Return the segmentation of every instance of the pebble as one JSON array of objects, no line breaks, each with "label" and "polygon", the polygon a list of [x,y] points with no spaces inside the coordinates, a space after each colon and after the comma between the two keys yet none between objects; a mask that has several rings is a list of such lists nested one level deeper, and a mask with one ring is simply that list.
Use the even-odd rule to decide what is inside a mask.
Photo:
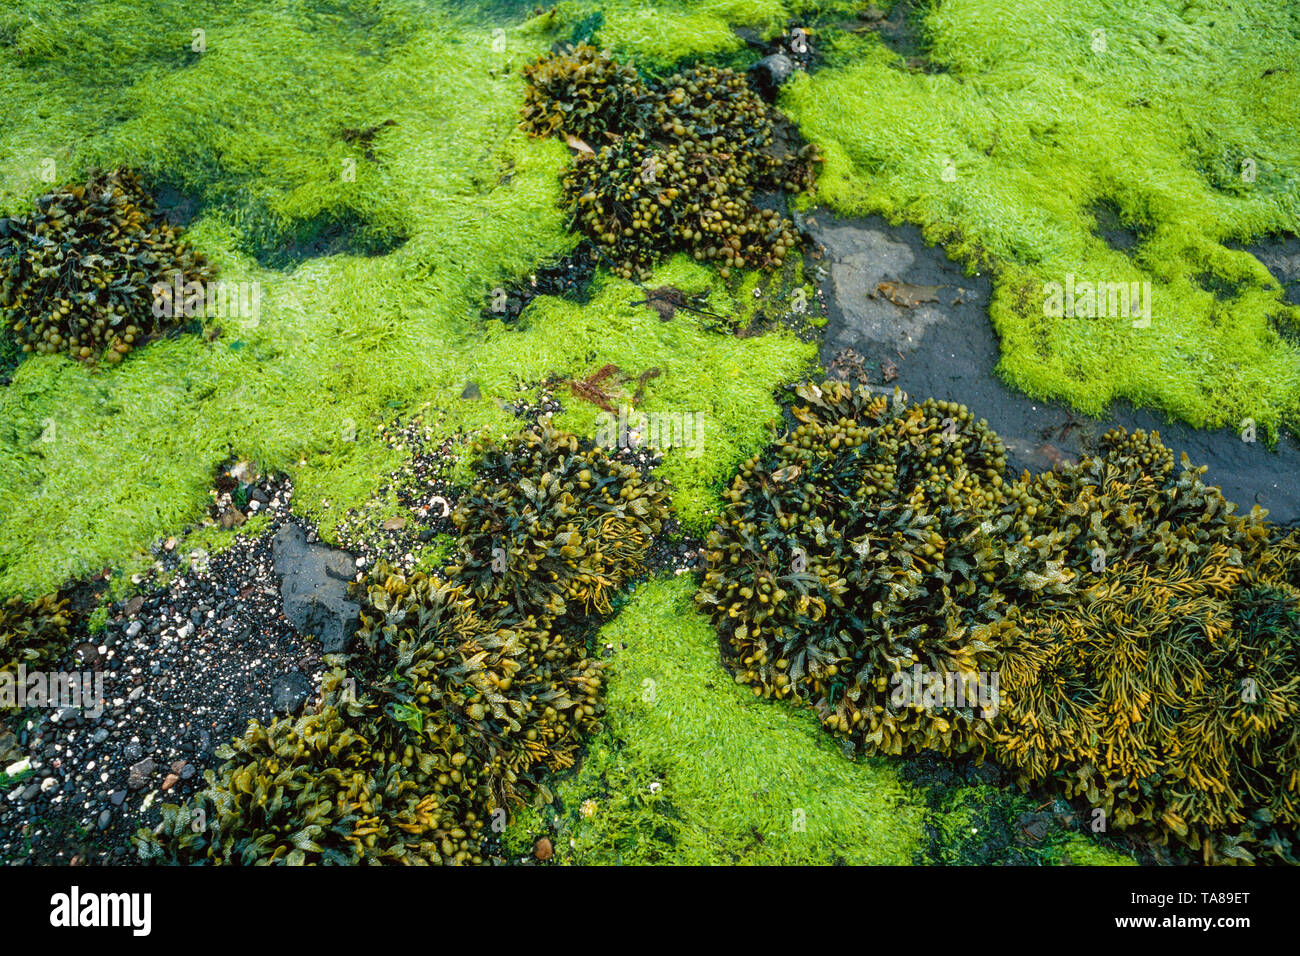
[{"label": "pebble", "polygon": [[152,757],[147,757],[131,766],[128,777],[128,787],[133,790],[143,789],[148,783],[156,769],[157,765]]},{"label": "pebble", "polygon": [[299,711],[311,695],[311,686],[305,675],[300,670],[277,676],[272,685],[272,705],[278,713],[295,714]]},{"label": "pebble", "polygon": [[[44,761],[53,784],[42,796],[40,775],[12,787],[12,802],[0,802],[0,858],[14,863],[64,864],[83,848],[73,846],[74,834],[96,831],[103,810],[112,809],[107,829],[83,859],[88,863],[130,863],[136,858],[128,837],[140,827],[153,828],[160,822],[157,795],[166,784],[165,801],[186,800],[203,781],[203,770],[219,766],[213,745],[242,733],[252,719],[267,724],[275,715],[268,693],[274,676],[300,670],[311,688],[319,684],[321,663],[318,645],[302,639],[283,617],[278,577],[272,568],[270,543],[276,521],[288,515],[292,489],[288,478],[264,478],[247,492],[262,502],[271,524],[268,532],[239,539],[197,568],[190,565],[189,528],[168,547],[158,546],[152,570],[132,578],[140,592],[110,608],[110,623],[101,640],[106,711],[93,726],[83,714],[48,715],[18,732],[31,763],[8,764],[17,775]],[[213,522],[229,507],[230,493],[222,490],[214,496]],[[30,827],[25,842],[12,837]],[[29,789],[34,802],[20,800]]]}]

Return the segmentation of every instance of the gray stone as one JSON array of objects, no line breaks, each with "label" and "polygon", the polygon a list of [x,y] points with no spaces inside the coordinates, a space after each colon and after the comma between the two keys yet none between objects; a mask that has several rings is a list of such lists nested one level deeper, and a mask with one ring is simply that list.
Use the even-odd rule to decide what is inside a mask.
[{"label": "gray stone", "polygon": [[[835,323],[836,340],[828,345],[828,350],[854,345],[862,353],[892,355],[914,349],[930,328],[944,321],[946,303],[923,303],[912,309],[902,308],[876,292],[880,283],[912,275],[917,257],[910,246],[881,230],[865,229],[855,223],[836,223],[823,213],[828,221],[823,225],[813,222],[814,237],[825,247],[830,270],[829,290],[835,304],[845,313],[845,321]],[[950,300],[956,296],[956,288],[944,290]]]},{"label": "gray stone", "polygon": [[777,91],[791,76],[796,68],[793,62],[787,55],[777,53],[762,58],[749,69],[749,75],[756,90],[765,98],[770,99],[774,97]]},{"label": "gray stone", "polygon": [[297,714],[311,695],[311,686],[306,676],[300,671],[293,671],[275,678],[272,683],[272,705],[277,712],[288,714]]},{"label": "gray stone", "polygon": [[285,616],[300,633],[317,636],[325,653],[344,653],[360,623],[360,607],[346,596],[355,572],[354,560],[347,553],[316,543],[309,543],[302,528],[290,522],[281,527],[273,539],[272,550],[275,571],[282,578],[281,593]]},{"label": "gray stone", "polygon": [[157,767],[156,762],[149,756],[131,766],[128,777],[128,787],[133,790],[139,790],[147,786]]},{"label": "gray stone", "polygon": [[111,810],[105,809],[100,814],[97,821],[99,829],[106,830],[109,826],[111,824],[112,814]]}]

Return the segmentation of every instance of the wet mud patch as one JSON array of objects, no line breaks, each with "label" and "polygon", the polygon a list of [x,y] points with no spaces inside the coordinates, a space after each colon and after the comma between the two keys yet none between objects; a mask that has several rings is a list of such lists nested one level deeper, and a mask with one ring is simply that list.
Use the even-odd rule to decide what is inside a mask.
[{"label": "wet mud patch", "polygon": [[161,184],[154,189],[153,194],[158,213],[172,226],[186,228],[197,218],[204,205],[202,198],[187,192],[172,184]]},{"label": "wet mud patch", "polygon": [[1244,250],[1254,255],[1282,287],[1283,297],[1291,305],[1300,306],[1300,235],[1278,235],[1259,239],[1247,245],[1237,245],[1229,247]]},{"label": "wet mud patch", "polygon": [[1093,205],[1089,210],[1095,221],[1095,233],[1101,238],[1114,250],[1130,254],[1147,236],[1144,228],[1127,220],[1118,206],[1109,200],[1104,200]]},{"label": "wet mud patch", "polygon": [[938,247],[928,246],[916,226],[891,226],[882,218],[839,220],[820,210],[812,223],[816,241],[824,247],[823,291],[829,318],[820,355],[823,368],[838,370],[838,376],[891,393],[896,386],[917,400],[932,397],[963,402],[1002,436],[1013,470],[1044,471],[1095,450],[1102,436],[1113,426],[1157,432],[1176,455],[1185,451],[1193,465],[1208,465],[1207,480],[1221,487],[1226,498],[1244,511],[1257,504],[1269,510],[1272,521],[1289,524],[1300,517],[1300,441],[1286,433],[1272,452],[1261,442],[1246,444],[1233,429],[1201,430],[1125,403],[1116,403],[1104,420],[1090,418],[1066,407],[1028,397],[1004,384],[995,371],[1001,351],[987,315],[992,286],[988,274],[969,276]]},{"label": "wet mud patch", "polygon": [[1197,285],[1214,296],[1217,301],[1224,302],[1235,299],[1245,285],[1244,281],[1230,279],[1213,272],[1202,272],[1193,277]]},{"label": "wet mud patch", "polygon": [[882,41],[901,58],[909,71],[934,74],[947,72],[947,67],[931,60],[932,45],[924,22],[925,18],[938,4],[937,0],[899,0],[886,15],[877,15],[881,13],[877,8],[871,7],[861,15],[860,26],[878,34]]},{"label": "wet mud patch", "polygon": [[513,325],[517,323],[521,314],[535,297],[544,295],[559,297],[578,304],[585,304],[590,298],[591,283],[599,263],[610,264],[592,242],[584,240],[569,254],[557,260],[540,263],[532,272],[509,283],[499,284],[488,292],[481,314],[484,319],[497,319]]},{"label": "wet mud patch", "polygon": [[359,216],[351,213],[326,213],[302,223],[290,236],[265,237],[253,244],[252,253],[261,266],[279,271],[291,271],[307,260],[343,254],[348,255],[374,257],[386,255],[405,243],[408,237],[379,229]]}]

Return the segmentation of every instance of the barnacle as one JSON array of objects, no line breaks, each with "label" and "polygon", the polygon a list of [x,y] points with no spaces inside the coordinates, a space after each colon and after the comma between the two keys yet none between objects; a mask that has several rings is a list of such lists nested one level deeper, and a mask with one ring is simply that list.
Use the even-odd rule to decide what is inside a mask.
[{"label": "barnacle", "polygon": [[525,70],[530,81],[522,124],[536,135],[563,134],[580,150],[576,164],[564,174],[564,190],[576,227],[607,252],[624,278],[648,277],[651,263],[677,249],[721,265],[723,274],[746,265],[779,267],[800,241],[791,221],[756,201],[765,194],[811,188],[819,158],[813,146],[802,143],[790,123],[751,89],[743,73],[699,65],[655,83],[643,83],[633,71],[582,45],[571,53],[542,58]]},{"label": "barnacle", "polygon": [[181,230],[166,223],[157,212],[151,198],[133,173],[121,169],[106,173],[92,172],[85,183],[64,187],[38,198],[30,215],[0,219],[0,312],[6,329],[14,334],[25,352],[52,354],[64,352],[82,361],[116,364],[132,349],[177,322],[175,315],[155,317],[153,288],[158,284],[171,288],[208,280],[214,272],[205,259],[180,239]]}]

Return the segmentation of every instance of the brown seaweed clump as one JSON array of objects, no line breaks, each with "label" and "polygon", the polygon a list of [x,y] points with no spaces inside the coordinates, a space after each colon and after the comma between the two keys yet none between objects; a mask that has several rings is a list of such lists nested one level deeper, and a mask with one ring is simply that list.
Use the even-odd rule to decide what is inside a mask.
[{"label": "brown seaweed clump", "polygon": [[170,289],[208,280],[215,274],[206,259],[181,239],[182,230],[165,222],[135,173],[122,169],[91,173],[85,183],[66,186],[38,198],[31,214],[0,219],[0,317],[26,353],[49,354],[65,353],[81,361],[115,364],[134,348],[177,323],[172,309],[165,318],[154,315],[154,287],[160,285]]},{"label": "brown seaweed clump", "polygon": [[623,278],[648,278],[653,262],[678,250],[720,265],[722,274],[747,266],[780,268],[801,240],[793,224],[774,207],[778,193],[806,190],[813,185],[818,158],[815,148],[802,142],[791,123],[751,88],[743,73],[701,65],[651,83],[583,43],[569,52],[542,58],[524,69],[529,82],[522,125],[536,136],[561,135],[578,151],[575,164],[564,176],[564,190],[576,227],[606,252]]},{"label": "brown seaweed clump", "polygon": [[725,514],[708,538],[707,567],[696,601],[716,622],[736,678],[760,695],[809,703],[829,730],[863,753],[964,752],[992,755],[1028,786],[1046,787],[1088,805],[1108,829],[1132,829],[1200,851],[1206,862],[1300,862],[1300,533],[1271,526],[1257,509],[1243,516],[1184,459],[1181,470],[1154,433],[1111,431],[1096,453],[1060,470],[1008,482],[1001,442],[961,405],[931,401],[909,406],[837,382],[798,388],[797,428],[743,465],[725,497]]},{"label": "brown seaweed clump", "polygon": [[56,658],[68,649],[69,637],[68,629],[71,619],[67,601],[51,593],[31,602],[15,596],[0,605],[0,672],[14,672],[19,664],[38,667]]},{"label": "brown seaweed clump", "polygon": [[1239,516],[1216,488],[1203,484],[1204,469],[1185,466],[1176,476],[1172,455],[1153,434],[1115,432],[1107,435],[1100,453],[1070,468],[1017,483],[1026,527],[1059,536],[1059,561],[1078,584],[1066,592],[1016,602],[1008,614],[1016,629],[1002,664],[1003,703],[997,748],[1000,761],[1018,770],[1025,785],[1048,783],[1100,810],[1109,827],[1146,829],[1200,851],[1207,862],[1250,861],[1261,858],[1297,863],[1295,829],[1300,817],[1300,592],[1296,589],[1300,552],[1297,536],[1269,527],[1257,510]]},{"label": "brown seaweed clump", "polygon": [[827,729],[865,753],[903,753],[927,748],[949,753],[985,750],[992,743],[996,696],[980,701],[979,679],[995,670],[1001,638],[1001,600],[991,587],[1000,563],[994,528],[984,523],[1001,501],[1005,453],[997,437],[962,405],[932,401],[910,406],[837,382],[797,389],[805,403],[793,411],[800,425],[763,454],[746,461],[727,493],[725,515],[707,540],[706,573],[696,601],[717,623],[738,682],[752,686],[754,694],[811,703]]},{"label": "brown seaweed clump", "polygon": [[460,534],[460,561],[447,570],[454,580],[489,607],[526,609],[553,619],[609,612],[611,595],[644,569],[642,562],[668,511],[664,484],[645,477],[632,465],[616,461],[598,448],[581,446],[577,438],[544,425],[503,447],[485,444],[478,477],[451,517]]},{"label": "brown seaweed clump", "polygon": [[511,811],[540,797],[545,774],[569,768],[603,712],[601,663],[588,656],[585,632],[608,607],[610,594],[641,570],[651,537],[667,512],[663,490],[594,449],[582,449],[575,437],[545,427],[485,453],[479,476],[455,513],[465,560],[443,577],[377,566],[365,583],[356,649],[323,683],[321,700],[297,721],[277,720],[269,728],[255,724],[221,754],[228,760],[186,806],[165,806],[160,829],[136,834],[139,855],[150,862],[482,864]]}]

